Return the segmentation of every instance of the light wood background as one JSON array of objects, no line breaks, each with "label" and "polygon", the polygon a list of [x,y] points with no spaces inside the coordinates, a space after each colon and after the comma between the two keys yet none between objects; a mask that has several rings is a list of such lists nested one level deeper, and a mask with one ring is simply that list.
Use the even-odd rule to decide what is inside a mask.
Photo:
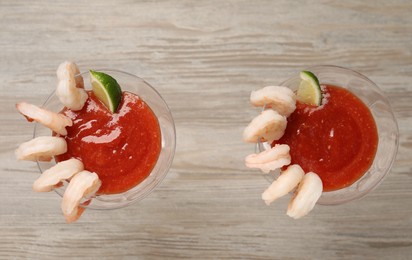
[{"label": "light wood background", "polygon": [[[0,166],[0,259],[306,259],[412,259],[412,1],[338,1],[131,1],[26,1],[0,0]],[[169,104],[175,119],[177,134],[177,149],[173,166],[165,180],[148,198],[127,208],[110,211],[87,211],[76,224],[66,225],[60,210],[60,198],[56,193],[39,194],[31,190],[32,183],[38,176],[36,165],[30,162],[16,162],[13,152],[18,144],[31,138],[33,128],[14,110],[14,103],[23,100],[40,105],[56,86],[55,69],[64,60],[76,61],[82,70],[99,67],[110,67],[139,75],[154,85]],[[365,74],[382,88],[391,101],[399,124],[400,134],[399,152],[392,171],[378,188],[362,200],[339,206],[319,206],[306,218],[296,221],[286,216],[287,197],[267,208],[259,196],[268,184],[259,172],[247,169],[243,164],[243,157],[253,151],[253,145],[241,143],[241,132],[257,111],[248,104],[249,91],[271,84],[278,84],[294,73],[308,66],[318,64],[333,64],[351,68]]]}]

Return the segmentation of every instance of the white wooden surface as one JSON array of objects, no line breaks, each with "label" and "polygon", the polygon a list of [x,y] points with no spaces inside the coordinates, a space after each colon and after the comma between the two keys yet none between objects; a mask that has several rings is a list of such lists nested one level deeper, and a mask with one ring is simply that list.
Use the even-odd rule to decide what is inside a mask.
[{"label": "white wooden surface", "polygon": [[[157,1],[22,1],[0,0],[0,166],[0,259],[7,259],[313,259],[412,259],[412,86],[412,1]],[[115,68],[139,75],[155,85],[170,106],[175,119],[177,134],[177,150],[172,169],[162,184],[144,201],[123,209],[111,211],[87,211],[78,223],[66,225],[60,210],[60,199],[55,193],[41,194],[31,191],[31,185],[39,173],[34,163],[15,161],[14,150],[18,144],[31,138],[33,128],[14,109],[15,102],[23,100],[40,105],[55,87],[55,68],[63,60],[73,60],[84,70],[101,67]],[[259,173],[245,168],[242,158],[253,150],[253,146],[241,142],[241,132],[256,111],[248,105],[248,96],[251,90],[271,84],[278,84],[293,73],[314,64],[332,64],[352,68],[368,76],[384,90],[393,106],[400,128],[400,144],[398,156],[392,171],[378,188],[362,200],[336,207],[317,206],[310,216],[296,222],[285,215],[288,198],[283,199],[268,208],[260,199],[260,194],[267,184]]]}]

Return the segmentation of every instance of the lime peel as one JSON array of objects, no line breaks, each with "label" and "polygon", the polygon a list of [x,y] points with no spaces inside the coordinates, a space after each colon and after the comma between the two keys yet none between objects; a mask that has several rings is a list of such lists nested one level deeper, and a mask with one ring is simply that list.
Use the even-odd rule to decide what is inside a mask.
[{"label": "lime peel", "polygon": [[116,80],[108,74],[101,72],[91,70],[89,71],[91,80],[92,90],[95,95],[112,113],[116,112],[121,101],[122,95],[122,91],[120,86]]},{"label": "lime peel", "polygon": [[298,100],[303,103],[314,106],[319,106],[321,105],[323,96],[322,95],[322,91],[319,82],[318,78],[311,72],[309,71],[301,71],[300,74],[301,81],[297,92],[297,100]]}]

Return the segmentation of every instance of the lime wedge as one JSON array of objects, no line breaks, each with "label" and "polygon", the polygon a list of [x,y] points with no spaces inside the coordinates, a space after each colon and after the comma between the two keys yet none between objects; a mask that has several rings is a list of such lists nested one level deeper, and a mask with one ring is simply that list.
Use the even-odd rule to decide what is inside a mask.
[{"label": "lime wedge", "polygon": [[91,82],[93,92],[98,99],[113,113],[115,113],[121,101],[122,93],[120,86],[114,78],[107,74],[100,72],[90,70]]},{"label": "lime wedge", "polygon": [[319,106],[321,105],[322,97],[322,92],[320,86],[319,81],[315,75],[312,72],[308,71],[301,71],[300,74],[301,81],[297,92],[297,98],[300,102],[311,105],[315,106]]}]

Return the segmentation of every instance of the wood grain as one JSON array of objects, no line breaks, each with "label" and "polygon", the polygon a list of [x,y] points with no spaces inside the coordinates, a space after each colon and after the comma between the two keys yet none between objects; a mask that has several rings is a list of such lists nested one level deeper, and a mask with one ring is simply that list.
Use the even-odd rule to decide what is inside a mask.
[{"label": "wood grain", "polygon": [[[410,259],[412,254],[412,107],[412,1],[406,1],[243,1],[129,1],[21,1],[1,0],[0,5],[0,117],[2,121],[0,128],[0,197],[0,259],[7,259],[247,259]],[[143,77],[158,89],[171,108],[177,128],[177,149],[172,169],[162,184],[146,199],[130,207],[112,211],[87,211],[78,223],[67,225],[60,211],[60,199],[55,193],[39,194],[31,191],[31,184],[38,175],[36,165],[28,162],[17,162],[14,158],[14,150],[18,144],[31,138],[33,127],[15,112],[14,104],[22,99],[40,105],[55,87],[55,68],[63,60],[74,60],[82,69],[108,67],[123,70]],[[249,91],[271,84],[278,84],[297,71],[314,64],[333,64],[351,68],[365,74],[384,90],[392,105],[399,124],[400,140],[399,152],[392,171],[378,188],[362,200],[336,207],[317,206],[311,215],[296,222],[285,215],[288,199],[283,199],[268,208],[260,199],[260,193],[268,185],[261,175],[244,167],[242,158],[253,150],[252,146],[241,142],[242,130],[257,111],[248,105]]]}]

